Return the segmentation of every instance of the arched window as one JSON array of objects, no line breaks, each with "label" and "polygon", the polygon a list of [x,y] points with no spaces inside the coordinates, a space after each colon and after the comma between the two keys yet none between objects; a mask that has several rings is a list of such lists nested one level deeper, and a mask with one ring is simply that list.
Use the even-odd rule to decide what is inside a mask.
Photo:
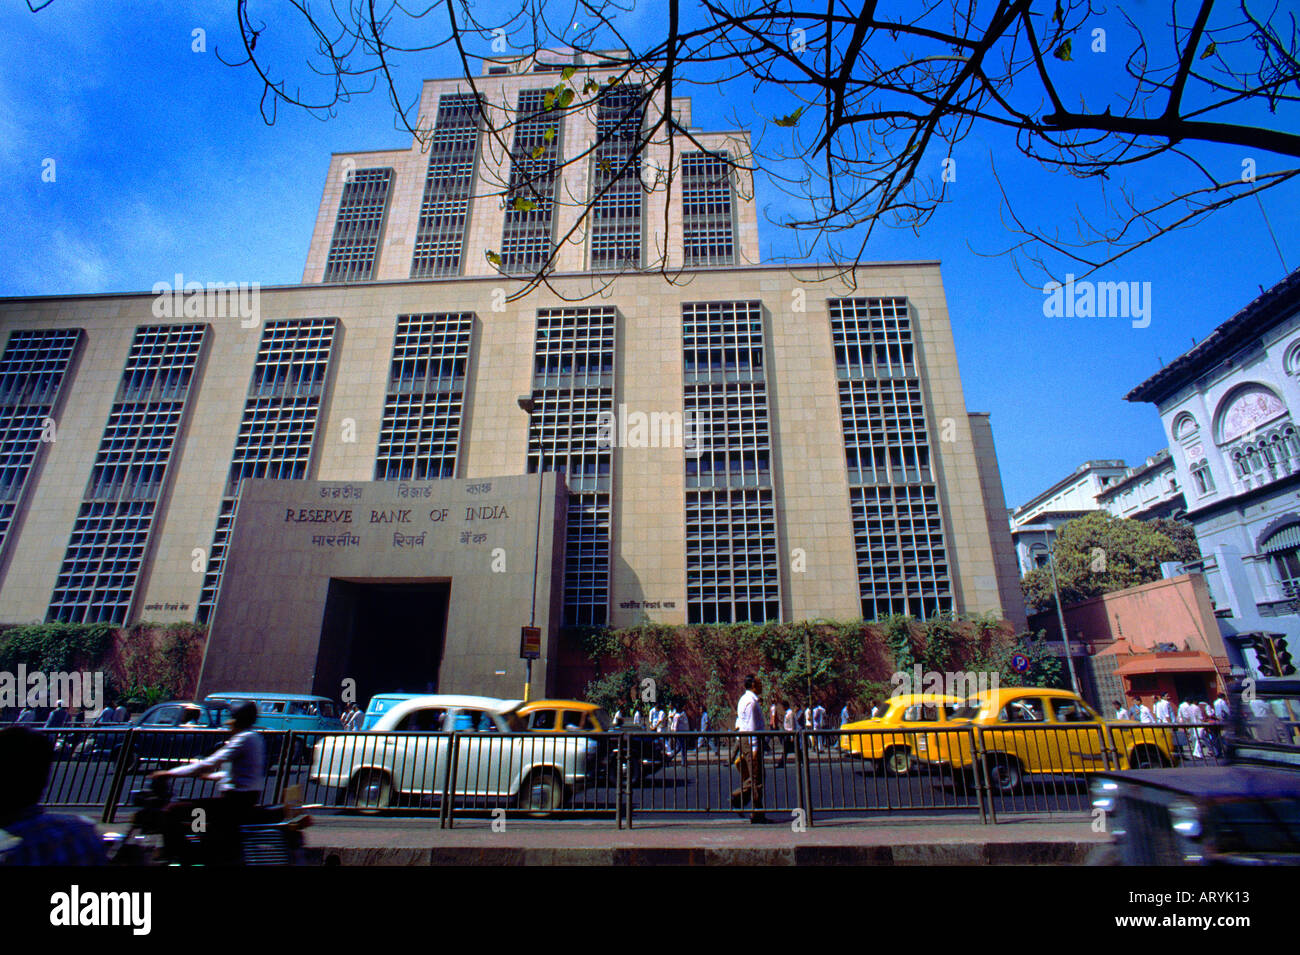
[{"label": "arched window", "polygon": [[1174,440],[1181,440],[1192,436],[1200,429],[1194,417],[1189,413],[1183,412],[1174,418],[1171,430]]},{"label": "arched window", "polygon": [[1260,544],[1260,553],[1267,556],[1274,578],[1288,596],[1300,590],[1300,522],[1292,522],[1271,531]]},{"label": "arched window", "polygon": [[1229,392],[1220,403],[1216,418],[1216,438],[1219,444],[1228,445],[1240,439],[1251,440],[1254,434],[1264,425],[1287,414],[1287,408],[1277,394],[1270,388],[1258,382],[1253,382],[1241,386]]}]

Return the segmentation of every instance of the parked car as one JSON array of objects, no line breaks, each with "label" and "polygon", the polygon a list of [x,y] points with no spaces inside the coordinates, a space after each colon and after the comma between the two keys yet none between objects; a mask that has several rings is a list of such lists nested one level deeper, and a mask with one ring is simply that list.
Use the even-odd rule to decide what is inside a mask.
[{"label": "parked car", "polygon": [[[634,786],[643,778],[663,768],[668,761],[663,740],[643,728],[627,726],[614,727],[612,719],[604,709],[594,704],[580,701],[544,699],[523,704],[516,710],[528,731],[550,733],[579,732],[596,734],[598,782],[613,784],[620,759],[623,764],[623,772]],[[628,736],[630,758],[624,757],[622,751],[623,732],[636,733]]]},{"label": "parked car", "polygon": [[320,784],[345,790],[349,804],[362,809],[379,809],[428,797],[442,797],[449,787],[446,777],[451,733],[460,733],[453,792],[457,798],[509,800],[520,808],[541,812],[563,808],[575,793],[586,787],[597,764],[597,744],[594,740],[528,733],[518,714],[518,702],[484,697],[451,695],[420,695],[391,706],[368,732],[323,736],[314,748],[311,779]]},{"label": "parked car", "polygon": [[[275,732],[295,731],[301,733],[339,732],[344,728],[339,716],[337,704],[325,697],[309,695],[267,692],[222,692],[207,695],[205,702],[211,704],[223,704],[231,710],[246,702],[254,702],[258,709],[257,729]],[[295,749],[290,758],[293,763],[306,762],[316,737],[308,736],[294,741]],[[277,765],[281,754],[279,746],[268,746],[267,755],[268,765]]]},{"label": "parked car", "polygon": [[580,701],[543,699],[522,704],[517,711],[526,728],[533,732],[607,732],[613,723],[607,712],[594,704]]},{"label": "parked car", "polygon": [[885,711],[880,716],[849,723],[840,727],[840,749],[843,754],[860,757],[870,762],[875,771],[897,776],[906,775],[914,766],[918,732],[948,721],[954,708],[964,702],[957,697],[937,694],[901,694],[891,698]]},{"label": "parked car", "polygon": [[368,730],[372,728],[387,710],[397,704],[426,694],[405,693],[385,693],[373,695],[363,717],[362,730]]},{"label": "parked car", "polygon": [[[1020,790],[1028,777],[1051,775],[1089,775],[1111,768],[1106,761],[1113,756],[1120,769],[1169,766],[1177,763],[1173,726],[1103,719],[1072,691],[1042,688],[1006,687],[967,699],[950,713],[952,724],[977,726],[982,736],[986,777],[992,791],[1011,794]],[[968,782],[973,775],[975,758],[969,734],[929,733],[917,738],[917,755],[920,761],[952,774],[959,782]]]},{"label": "parked car", "polygon": [[188,701],[172,701],[157,704],[143,712],[130,726],[138,731],[132,737],[134,759],[137,765],[150,764],[161,766],[176,764],[204,757],[216,750],[227,737],[225,724],[231,717],[231,709],[224,704]]},{"label": "parked car", "polygon": [[1224,736],[1228,764],[1214,767],[1151,769],[1123,773],[1101,772],[1091,781],[1093,814],[1105,820],[1112,842],[1093,851],[1090,864],[1166,865],[1300,865],[1300,679],[1256,679],[1250,700],[1234,692]]}]

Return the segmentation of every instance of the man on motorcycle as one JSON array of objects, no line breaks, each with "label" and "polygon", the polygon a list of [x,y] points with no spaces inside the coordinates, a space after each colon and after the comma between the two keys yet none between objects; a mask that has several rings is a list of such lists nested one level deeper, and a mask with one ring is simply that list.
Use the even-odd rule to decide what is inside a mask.
[{"label": "man on motorcycle", "polygon": [[185,859],[189,845],[186,836],[187,831],[196,832],[211,862],[239,862],[238,829],[258,804],[264,788],[266,776],[265,745],[259,733],[252,728],[257,719],[256,703],[247,702],[235,709],[228,724],[233,734],[221,748],[205,759],[151,774],[150,779],[165,777],[195,777],[219,781],[218,797],[174,802],[164,810],[163,832],[165,853],[171,859],[180,861]]}]

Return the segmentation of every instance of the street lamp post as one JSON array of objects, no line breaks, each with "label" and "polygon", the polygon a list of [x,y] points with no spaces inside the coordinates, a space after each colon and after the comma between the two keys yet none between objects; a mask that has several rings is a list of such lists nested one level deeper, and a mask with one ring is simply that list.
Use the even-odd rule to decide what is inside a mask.
[{"label": "street lamp post", "polygon": [[1054,553],[1054,549],[1047,541],[1047,534],[1055,531],[1052,529],[1044,532],[1045,542],[1048,546],[1048,555],[1058,620],[1062,635],[1065,654],[1072,687],[1075,693],[1081,695],[1080,688],[1073,662],[1072,654],[1058,586]]},{"label": "street lamp post", "polygon": [[[536,605],[539,565],[542,498],[543,471],[539,439],[539,457],[537,477],[539,485],[536,516],[534,566],[533,570],[529,630],[536,628]],[[531,394],[519,396],[517,402],[520,408],[528,415],[529,429],[531,434],[533,415],[537,403]],[[525,654],[525,680],[523,698],[526,703],[531,697],[531,674],[533,657]]]}]

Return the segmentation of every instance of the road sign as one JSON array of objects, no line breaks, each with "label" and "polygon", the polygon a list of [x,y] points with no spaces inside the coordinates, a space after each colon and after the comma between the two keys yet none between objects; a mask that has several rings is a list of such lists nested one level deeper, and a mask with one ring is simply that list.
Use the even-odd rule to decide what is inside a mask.
[{"label": "road sign", "polygon": [[1025,672],[1029,667],[1029,659],[1023,654],[1018,653],[1011,656],[1011,665],[1014,670],[1019,673]]},{"label": "road sign", "polygon": [[523,626],[521,630],[520,659],[532,660],[539,659],[541,654],[541,630],[537,627]]}]

